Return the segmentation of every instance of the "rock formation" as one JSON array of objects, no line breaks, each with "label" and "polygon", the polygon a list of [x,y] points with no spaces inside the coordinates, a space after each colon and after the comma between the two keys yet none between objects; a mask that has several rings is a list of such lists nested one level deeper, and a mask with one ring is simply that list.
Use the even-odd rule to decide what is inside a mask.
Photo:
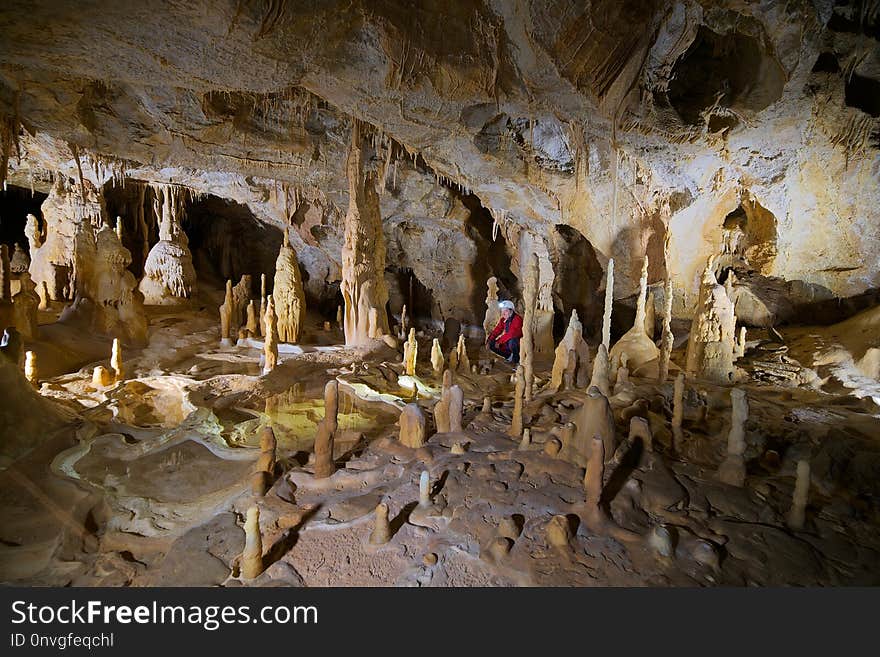
[{"label": "rock formation", "polygon": [[456,372],[467,373],[471,372],[471,366],[469,357],[467,352],[464,334],[460,334],[456,345],[455,352]]},{"label": "rock formation", "polygon": [[14,324],[20,333],[28,340],[33,340],[39,337],[38,311],[40,299],[29,273],[25,270],[19,278],[20,290],[13,298],[14,308]]},{"label": "rock formation", "polygon": [[0,246],[0,329],[15,324],[15,316],[11,286],[11,269],[7,246],[4,244]]},{"label": "rock formation", "polygon": [[[137,288],[137,283],[128,267],[131,263],[131,254],[121,243],[114,229],[106,225],[96,234],[94,259],[89,268],[79,266],[77,272],[87,271],[89,276],[73,305],[73,311],[77,312],[82,309],[91,314],[91,327],[100,334],[122,336],[132,344],[143,345],[147,343],[147,320],[144,309],[143,297]],[[85,299],[90,300],[91,304],[88,308]]]},{"label": "rock formation", "polygon": [[664,290],[664,299],[665,303],[661,334],[660,360],[658,376],[658,381],[662,383],[668,378],[669,366],[671,356],[674,344],[674,338],[671,327],[673,302],[673,290],[671,278],[667,278]]},{"label": "rock formation", "polygon": [[370,536],[369,543],[376,545],[380,545],[388,543],[391,537],[391,530],[388,516],[389,510],[387,504],[381,503],[375,508],[374,527]]},{"label": "rock formation", "polygon": [[110,370],[103,366],[97,366],[93,369],[92,380],[92,385],[97,388],[107,387],[113,384],[114,380],[113,374]]},{"label": "rock formation", "polygon": [[180,189],[170,185],[154,186],[155,198],[155,213],[160,216],[159,223],[159,241],[151,248],[144,264],[144,276],[140,283],[139,288],[147,305],[172,305],[184,303],[194,295],[196,287],[196,276],[186,234],[181,227],[183,208],[182,193]]},{"label": "rock formation", "polygon": [[789,527],[794,530],[802,530],[805,522],[805,511],[808,500],[810,481],[810,462],[806,460],[801,460],[797,462],[796,482],[793,494],[792,505],[787,515],[786,522]]},{"label": "rock formation", "polygon": [[255,465],[251,481],[252,493],[258,496],[263,496],[271,485],[274,474],[276,459],[277,442],[274,432],[270,426],[261,427],[259,434],[260,448],[260,455]]},{"label": "rock formation", "polygon": [[632,328],[617,341],[609,353],[613,370],[619,365],[621,353],[626,353],[629,360],[629,368],[631,372],[635,372],[658,359],[661,354],[651,338],[647,333],[645,328],[646,320],[646,304],[648,269],[648,257],[644,258],[640,282],[640,289],[637,304],[636,317]]},{"label": "rock formation", "polygon": [[425,439],[425,417],[421,410],[417,404],[410,403],[405,406],[401,413],[398,421],[400,430],[399,437],[400,442],[408,447],[415,448],[421,447],[424,443]]},{"label": "rock formation", "polygon": [[234,306],[232,281],[227,279],[225,297],[223,304],[219,307],[220,323],[220,339],[221,345],[228,345],[232,344],[233,330],[237,331],[237,327],[233,328]]},{"label": "rock formation", "polygon": [[240,570],[242,579],[253,579],[259,576],[263,571],[263,553],[260,525],[260,512],[258,507],[250,507],[247,512],[245,527],[245,546],[241,557]]},{"label": "rock formation", "polygon": [[114,338],[112,345],[110,363],[113,376],[115,382],[119,382],[125,379],[125,370],[124,368],[120,342],[118,338]]},{"label": "rock formation", "polygon": [[452,385],[448,390],[448,406],[449,428],[450,432],[462,432],[463,399],[463,392],[460,386],[456,385]]},{"label": "rock formation", "polygon": [[611,322],[611,318],[613,305],[614,283],[614,261],[612,257],[608,263],[606,273],[603,320],[602,323],[602,346],[604,346],[607,354],[610,352],[611,346],[610,342]]},{"label": "rock formation", "polygon": [[609,358],[604,344],[600,344],[596,355],[594,359],[592,373],[588,388],[596,387],[604,396],[610,397],[612,393],[611,384],[609,378]]},{"label": "rock formation", "polygon": [[334,379],[325,384],[324,393],[325,415],[317,427],[314,451],[315,456],[314,477],[319,478],[325,478],[331,476],[335,470],[333,453],[335,436],[338,426],[338,382]]},{"label": "rock formation", "polygon": [[420,475],[419,484],[419,506],[423,508],[429,508],[432,504],[430,493],[430,477],[428,471],[422,471]]},{"label": "rock formation", "polygon": [[745,391],[737,388],[731,390],[732,409],[731,428],[728,436],[727,455],[719,468],[717,475],[719,480],[730,485],[741,487],[745,484],[746,470],[743,456],[746,447],[745,440],[745,424],[748,418],[749,407]]},{"label": "rock formation", "polygon": [[572,416],[572,420],[576,428],[570,447],[575,461],[580,462],[590,458],[591,440],[598,436],[603,442],[606,456],[610,459],[617,447],[617,439],[613,413],[608,400],[597,387],[591,387],[588,391],[583,404]]},{"label": "rock formation", "polygon": [[39,374],[37,365],[36,354],[32,351],[26,351],[24,373],[27,380],[37,388],[39,385]]},{"label": "rock formation", "polygon": [[[576,310],[572,310],[570,320],[565,334],[556,349],[548,390],[557,391],[563,389],[565,374],[567,370],[573,370],[575,375],[584,378],[589,366],[589,348],[583,337],[583,326],[579,320]],[[576,380],[568,384],[576,386]],[[570,379],[575,377],[569,376]]]},{"label": "rock formation", "polygon": [[416,372],[416,367],[418,352],[418,345],[415,333],[415,329],[411,327],[407,341],[404,343],[403,352],[403,362],[404,370],[407,375],[414,376]]},{"label": "rock formation", "polygon": [[432,368],[435,374],[440,374],[443,372],[445,361],[441,347],[438,338],[433,338],[431,354],[431,360]]},{"label": "rock formation", "polygon": [[525,392],[525,375],[523,365],[517,367],[515,378],[514,403],[511,425],[508,431],[509,436],[517,438],[521,436],[523,425],[523,408]]},{"label": "rock formation", "polygon": [[364,172],[364,147],[359,129],[356,125],[352,132],[352,141],[347,162],[347,171],[349,186],[349,207],[345,219],[344,242],[342,252],[342,281],[341,286],[345,307],[344,322],[345,344],[349,346],[357,346],[366,344],[389,333],[387,315],[385,311],[388,295],[384,276],[386,252],[378,197],[375,187],[375,175],[371,172]]},{"label": "rock formation", "polygon": [[736,339],[734,308],[723,285],[718,284],[713,269],[715,260],[711,258],[703,272],[696,310],[692,323],[687,352],[685,370],[689,376],[719,383],[730,383],[734,378],[734,355]]},{"label": "rock formation", "polygon": [[[277,320],[274,308],[274,301],[272,295],[268,295],[266,306],[264,333],[264,345],[263,374],[265,375],[272,371],[277,365],[278,361],[277,330]],[[228,281],[227,286],[227,292],[230,289]]]},{"label": "rock formation", "polygon": [[493,276],[487,280],[486,310],[483,323],[484,332],[487,336],[497,324],[501,317],[498,295],[498,287],[497,278]]},{"label": "rock formation", "polygon": [[16,243],[14,246],[14,250],[10,262],[10,268],[13,275],[19,275],[28,271],[30,266],[30,257],[27,251],[23,249],[20,244]]},{"label": "rock formation", "polygon": [[306,308],[305,297],[296,252],[290,244],[288,229],[285,228],[281,245],[275,266],[275,275],[272,295],[275,302],[275,308],[278,320],[278,333],[280,341],[290,343],[295,343],[299,341],[305,318]]},{"label": "rock formation", "polygon": [[523,299],[524,306],[523,321],[523,334],[520,345],[520,360],[522,364],[524,375],[524,399],[528,402],[532,397],[534,381],[534,355],[535,351],[534,332],[535,313],[537,305],[539,274],[539,260],[534,254],[525,267],[525,275]]}]

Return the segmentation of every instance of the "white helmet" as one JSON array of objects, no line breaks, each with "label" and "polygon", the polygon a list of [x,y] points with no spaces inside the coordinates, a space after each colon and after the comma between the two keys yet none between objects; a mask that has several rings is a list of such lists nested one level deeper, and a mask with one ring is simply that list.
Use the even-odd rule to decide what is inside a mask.
[{"label": "white helmet", "polygon": [[504,309],[509,309],[513,311],[515,310],[515,307],[512,301],[508,300],[504,300],[500,302],[499,303],[499,308],[503,310]]}]

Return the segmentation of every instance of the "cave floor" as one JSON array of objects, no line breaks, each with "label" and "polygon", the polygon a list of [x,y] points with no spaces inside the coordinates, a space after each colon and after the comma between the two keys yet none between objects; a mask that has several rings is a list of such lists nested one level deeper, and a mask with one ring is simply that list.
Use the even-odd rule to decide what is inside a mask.
[{"label": "cave floor", "polygon": [[[301,349],[281,346],[280,366],[260,377],[261,348],[257,339],[221,348],[213,305],[189,309],[151,308],[151,340],[145,349],[125,351],[126,380],[106,388],[94,388],[90,377],[101,341],[86,340],[78,353],[61,323],[46,327],[54,342],[70,346],[60,370],[74,362],[83,369],[44,378],[42,393],[72,413],[70,425],[50,434],[0,472],[0,581],[16,585],[83,586],[516,586],[873,585],[880,583],[880,518],[876,502],[880,485],[880,436],[876,407],[847,393],[831,394],[814,389],[748,383],[747,480],[742,489],[719,482],[715,473],[725,453],[730,414],[729,388],[694,382],[687,388],[683,440],[674,445],[670,425],[672,384],[634,377],[611,399],[620,438],[639,399],[653,433],[653,449],[624,439],[605,471],[603,504],[609,520],[597,525],[584,514],[583,463],[546,447],[584,397],[582,390],[536,394],[523,413],[533,441],[527,447],[507,435],[512,413],[510,367],[469,345],[479,373],[456,374],[465,396],[463,433],[431,434],[423,448],[411,449],[397,441],[397,415],[412,393],[396,381],[402,370],[398,354],[385,346],[369,351],[342,348],[342,331],[311,317]],[[335,444],[336,474],[322,480],[312,477],[314,432],[323,415],[322,386],[333,376],[340,381],[339,429]],[[273,426],[278,442],[275,483],[263,498],[252,495],[249,477],[259,453],[256,434],[263,425]],[[239,577],[245,511],[260,506],[265,572],[253,581]],[[812,479],[804,529],[795,532],[786,526],[798,459],[811,457]],[[420,340],[419,403],[428,418],[441,386],[427,361],[431,338]],[[385,545],[370,544],[375,507],[388,504],[392,538]],[[554,516],[564,516],[571,536],[549,541],[547,525]],[[419,477],[427,470],[433,487],[429,506],[419,505]],[[657,545],[663,527],[670,534],[671,552]],[[550,362],[539,362],[537,377],[546,383]],[[482,412],[483,397],[491,398],[491,412]]]}]

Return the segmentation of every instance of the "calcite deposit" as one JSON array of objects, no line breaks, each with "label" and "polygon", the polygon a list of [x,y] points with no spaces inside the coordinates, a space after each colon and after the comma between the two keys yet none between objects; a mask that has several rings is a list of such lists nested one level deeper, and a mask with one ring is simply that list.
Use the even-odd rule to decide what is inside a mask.
[{"label": "calcite deposit", "polygon": [[[0,584],[11,586],[868,586],[880,584],[880,294],[880,86],[879,13],[872,2],[748,2],[721,0],[342,2],[95,2],[7,0],[0,7],[0,437]],[[522,321],[517,364],[486,347],[505,301]]]}]

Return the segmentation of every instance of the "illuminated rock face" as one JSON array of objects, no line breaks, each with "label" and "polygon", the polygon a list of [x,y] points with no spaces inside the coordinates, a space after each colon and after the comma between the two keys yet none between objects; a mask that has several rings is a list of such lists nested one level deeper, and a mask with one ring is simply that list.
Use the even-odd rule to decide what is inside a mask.
[{"label": "illuminated rock face", "polygon": [[[0,46],[0,67],[27,76],[29,88],[19,99],[18,114],[35,135],[22,134],[22,163],[9,159],[9,181],[27,188],[31,170],[60,171],[70,180],[78,179],[77,164],[65,143],[78,143],[85,183],[104,184],[112,174],[83,155],[87,147],[125,161],[126,170],[141,180],[169,182],[247,203],[261,220],[281,227],[298,212],[293,245],[308,276],[307,293],[342,280],[339,253],[350,192],[343,169],[325,164],[344,161],[353,117],[380,133],[367,147],[363,177],[375,180],[380,214],[424,225],[453,217],[451,193],[474,198],[498,221],[498,241],[525,228],[543,236],[561,224],[584,236],[601,264],[616,260],[615,299],[637,293],[642,255],[651,256],[650,282],[673,278],[676,318],[691,317],[705,258],[721,251],[729,215],[743,210],[741,252],[757,275],[796,283],[800,298],[854,295],[879,286],[880,223],[877,185],[865,184],[876,156],[874,107],[860,89],[879,77],[875,57],[856,58],[851,77],[843,64],[872,44],[869,36],[826,27],[849,17],[851,6],[800,6],[786,13],[773,6],[724,2],[710,10],[697,3],[632,3],[610,14],[602,2],[553,4],[516,0],[494,9],[478,3],[446,2],[422,10],[417,21],[403,8],[357,1],[345,10],[363,20],[340,21],[338,1],[282,13],[258,40],[264,17],[222,0],[196,23],[182,6],[164,6],[137,16],[121,7],[78,7],[75,20],[48,0],[27,6],[32,21],[17,20],[16,3],[5,5],[7,37]],[[31,269],[39,293],[44,279],[53,298],[63,297],[64,273],[37,275],[36,269],[72,266],[68,247]],[[463,285],[442,282],[440,275],[427,285],[438,307],[460,309]],[[222,57],[209,61],[193,55],[213,43],[218,33],[226,35]],[[162,64],[142,62],[140,43],[146,38]],[[494,271],[479,271],[480,252],[470,279],[473,290]],[[758,321],[765,315],[757,297],[742,300]],[[506,247],[517,257],[520,241],[508,238]],[[380,290],[367,306],[382,308]],[[66,38],[45,40],[47,30]],[[315,34],[327,22],[338,28]],[[63,99],[77,96],[76,110]],[[669,237],[668,258],[661,247]]]}]

